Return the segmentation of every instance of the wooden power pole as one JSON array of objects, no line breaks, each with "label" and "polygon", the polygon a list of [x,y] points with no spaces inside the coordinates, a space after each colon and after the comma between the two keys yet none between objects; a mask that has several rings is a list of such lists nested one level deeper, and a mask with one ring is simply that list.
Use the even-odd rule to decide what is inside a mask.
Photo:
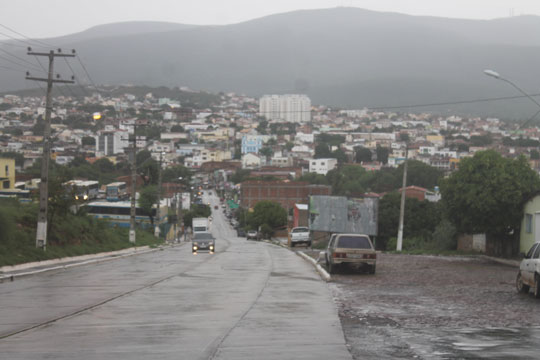
[{"label": "wooden power pole", "polygon": [[74,80],[63,80],[58,77],[54,79],[53,69],[54,59],[57,57],[75,57],[75,50],[70,54],[62,53],[60,48],[55,53],[54,49],[47,53],[33,52],[31,48],[28,48],[28,55],[37,56],[45,56],[49,58],[48,78],[42,78],[32,77],[28,72],[25,79],[43,82],[47,82],[46,108],[44,121],[43,150],[41,168],[41,175],[39,205],[39,210],[36,235],[36,247],[46,250],[47,238],[48,179],[48,175],[51,145],[50,130],[52,106],[52,91],[53,83],[74,83]]}]

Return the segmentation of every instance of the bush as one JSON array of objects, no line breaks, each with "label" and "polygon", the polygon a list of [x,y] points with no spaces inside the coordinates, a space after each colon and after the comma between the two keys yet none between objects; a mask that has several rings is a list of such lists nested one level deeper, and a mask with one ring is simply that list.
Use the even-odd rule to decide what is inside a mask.
[{"label": "bush", "polygon": [[432,239],[432,244],[436,250],[455,250],[457,247],[457,232],[456,228],[450,221],[445,219],[440,222],[437,226],[433,234]]},{"label": "bush", "polygon": [[[404,238],[402,244],[402,251],[414,251],[427,249],[429,243],[427,239],[422,237],[411,237],[407,238]],[[397,246],[397,238],[394,237],[389,239],[386,245],[386,249],[389,251],[395,251]]]}]

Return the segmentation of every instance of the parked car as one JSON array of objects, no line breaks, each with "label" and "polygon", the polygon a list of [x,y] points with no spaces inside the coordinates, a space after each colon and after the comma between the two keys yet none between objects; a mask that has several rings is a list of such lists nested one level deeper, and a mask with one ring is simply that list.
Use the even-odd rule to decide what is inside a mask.
[{"label": "parked car", "polygon": [[516,287],[518,292],[524,293],[528,293],[531,288],[533,289],[534,296],[540,299],[540,242],[533,244],[521,262],[516,281]]},{"label": "parked car", "polygon": [[360,234],[333,234],[330,239],[325,255],[325,260],[328,270],[331,274],[335,272],[337,267],[349,266],[368,267],[369,273],[374,274],[376,269],[376,263],[377,255],[374,247],[368,235]]},{"label": "parked car", "polygon": [[214,209],[217,210],[219,209],[219,206],[218,205],[214,205]]},{"label": "parked car", "polygon": [[246,236],[247,240],[258,240],[258,232],[255,230],[249,230]]},{"label": "parked car", "polygon": [[240,237],[246,237],[246,233],[243,229],[239,228],[237,228],[237,236]]},{"label": "parked car", "polygon": [[310,232],[308,228],[306,227],[296,227],[291,230],[291,231],[289,235],[290,237],[290,242],[292,248],[296,245],[301,244],[306,244],[307,247],[311,246],[311,241]]}]

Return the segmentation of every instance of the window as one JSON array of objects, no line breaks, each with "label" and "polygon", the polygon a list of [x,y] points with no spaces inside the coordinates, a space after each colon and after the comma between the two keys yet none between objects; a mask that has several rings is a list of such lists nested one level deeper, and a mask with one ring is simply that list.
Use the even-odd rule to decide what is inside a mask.
[{"label": "window", "polygon": [[538,245],[539,244],[534,244],[530,249],[525,257],[525,258],[529,259],[532,258],[532,255],[536,249]]},{"label": "window", "polygon": [[540,254],[540,246],[537,246],[537,247],[534,253],[533,257],[534,259],[538,259]]},{"label": "window", "polygon": [[8,179],[7,181],[3,181],[3,188],[5,189],[9,189],[10,187],[10,182]]},{"label": "window", "polygon": [[368,238],[364,236],[342,236],[338,238],[338,243],[337,247],[342,248],[346,248],[367,249],[372,249],[371,243],[370,242]]},{"label": "window", "polygon": [[9,167],[7,164],[5,167],[5,175],[8,176],[9,176]]},{"label": "window", "polygon": [[532,214],[526,214],[525,217],[525,229],[528,234],[532,233],[532,218],[533,218]]}]

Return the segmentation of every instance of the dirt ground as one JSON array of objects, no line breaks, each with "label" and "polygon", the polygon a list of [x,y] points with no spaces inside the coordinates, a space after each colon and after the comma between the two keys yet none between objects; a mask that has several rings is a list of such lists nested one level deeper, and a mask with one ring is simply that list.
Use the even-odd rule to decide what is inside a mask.
[{"label": "dirt ground", "polygon": [[517,273],[517,268],[474,257],[449,257],[379,254],[376,275],[347,270],[333,276],[330,286],[336,301],[346,338],[355,359],[540,359],[540,302],[531,295],[517,294],[514,283]]}]

